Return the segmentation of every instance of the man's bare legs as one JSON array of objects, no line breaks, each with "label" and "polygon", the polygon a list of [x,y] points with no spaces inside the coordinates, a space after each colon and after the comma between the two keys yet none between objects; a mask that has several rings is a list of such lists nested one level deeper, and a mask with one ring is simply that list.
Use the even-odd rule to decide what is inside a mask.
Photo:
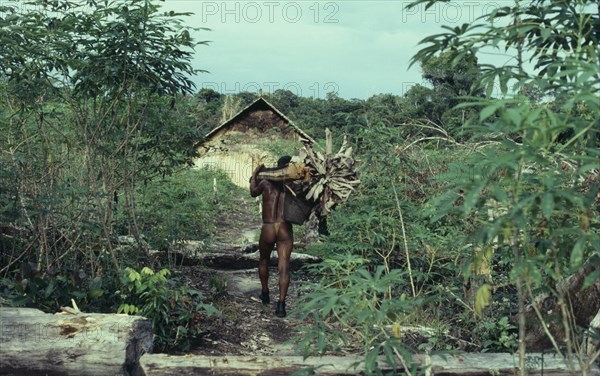
[{"label": "man's bare legs", "polygon": [[288,289],[290,282],[289,263],[293,244],[291,240],[281,241],[277,242],[278,263],[279,279],[279,301],[284,302],[286,298]]},{"label": "man's bare legs", "polygon": [[293,239],[292,224],[285,222],[281,222],[278,231],[276,235],[277,239],[278,267],[279,275],[279,299],[276,308],[276,315],[279,317],[284,317],[287,315],[285,307],[285,300],[287,295],[287,291],[290,283],[289,262],[293,246]]},{"label": "man's bare legs", "polygon": [[266,304],[270,301],[268,297],[269,291],[268,283],[269,273],[268,266],[272,250],[275,244],[275,234],[273,224],[266,223],[268,224],[263,224],[259,240],[259,249],[260,253],[259,260],[259,277],[261,284],[262,291],[261,296],[262,302]]},{"label": "man's bare legs", "polygon": [[265,304],[269,302],[268,295],[269,291],[268,284],[269,273],[268,269],[268,265],[270,257],[274,244],[277,243],[279,282],[279,299],[276,312],[278,316],[282,317],[286,315],[285,308],[285,301],[290,282],[289,263],[293,246],[293,240],[292,225],[288,223],[283,222],[276,225],[272,223],[267,223],[263,224],[259,241],[260,258],[259,259],[259,275],[262,291],[261,298]]}]

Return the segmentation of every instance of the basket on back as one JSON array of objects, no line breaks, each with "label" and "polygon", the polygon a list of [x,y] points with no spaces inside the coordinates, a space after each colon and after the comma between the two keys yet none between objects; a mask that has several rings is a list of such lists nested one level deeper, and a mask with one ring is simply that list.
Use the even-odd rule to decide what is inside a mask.
[{"label": "basket on back", "polygon": [[276,182],[284,184],[284,219],[288,222],[299,225],[304,224],[309,218],[312,210],[317,203],[306,200],[301,183],[310,181],[310,169],[303,163],[289,163],[288,165],[278,168],[264,168],[258,173],[257,178]]}]

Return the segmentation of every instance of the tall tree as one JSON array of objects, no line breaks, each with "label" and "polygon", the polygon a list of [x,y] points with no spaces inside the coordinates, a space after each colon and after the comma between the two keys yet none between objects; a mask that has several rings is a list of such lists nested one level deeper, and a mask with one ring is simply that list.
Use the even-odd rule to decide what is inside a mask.
[{"label": "tall tree", "polygon": [[472,96],[483,96],[483,91],[476,84],[481,74],[476,55],[470,54],[454,63],[452,51],[447,51],[431,57],[420,62],[423,77],[431,86],[430,88],[419,85],[414,86],[404,95],[406,108],[403,112],[404,121],[416,120],[420,118],[430,120],[448,131],[455,136],[459,136],[464,125],[475,114],[473,109],[454,109],[459,104],[465,102],[465,97]]},{"label": "tall tree", "polygon": [[[599,70],[600,14],[596,1],[581,0],[573,1],[536,0],[528,2],[516,1],[493,10],[475,22],[452,28],[445,26],[445,32],[424,39],[425,46],[414,56],[413,63],[429,61],[442,53],[449,53],[450,67],[458,66],[485,47],[515,53],[513,62],[502,66],[484,65],[474,87],[486,91],[487,100],[475,100],[460,104],[460,108],[483,106],[478,113],[477,130],[489,145],[469,161],[479,173],[462,177],[448,194],[438,199],[438,217],[457,210],[465,215],[476,216],[481,225],[468,242],[481,245],[475,259],[489,256],[496,251],[512,265],[510,276],[517,292],[518,309],[520,372],[526,374],[525,359],[528,327],[526,301],[532,302],[533,317],[540,319],[541,331],[561,357],[563,345],[567,350],[566,360],[573,370],[577,361],[584,373],[600,354],[596,348],[589,358],[583,355],[578,325],[588,325],[600,307],[597,291],[600,291],[600,261],[599,182],[600,158],[598,136],[600,125]],[[489,98],[497,83],[502,95],[514,94],[532,85],[539,87],[544,95],[565,96],[569,98],[558,108],[529,102],[523,97],[497,99]],[[489,302],[490,285],[484,285],[479,290],[476,308],[480,311]],[[541,308],[536,298],[545,294],[553,309]],[[437,1],[421,0],[410,4],[432,7]],[[433,80],[445,79],[434,70],[430,72]],[[526,58],[533,64],[533,72],[525,68]]]},{"label": "tall tree", "polygon": [[[0,78],[5,84],[0,111],[3,130],[0,141],[4,151],[2,165],[15,172],[14,191],[19,200],[19,223],[33,234],[27,259],[36,259],[39,271],[60,267],[67,259],[61,253],[72,252],[75,259],[86,256],[93,275],[99,267],[93,255],[97,251],[108,250],[116,268],[120,266],[113,248],[115,204],[124,202],[128,213],[130,231],[143,245],[136,223],[136,187],[139,181],[170,172],[177,166],[188,161],[191,155],[187,151],[197,132],[191,127],[181,126],[178,120],[184,116],[176,107],[178,95],[190,93],[195,89],[190,77],[197,72],[191,64],[194,46],[206,42],[194,42],[180,18],[190,13],[161,12],[159,6],[149,0],[119,0],[111,2],[49,1],[40,0],[21,11],[6,9],[9,15],[0,19]],[[90,235],[84,237],[77,227],[82,223]],[[60,245],[69,244],[66,252]]]}]

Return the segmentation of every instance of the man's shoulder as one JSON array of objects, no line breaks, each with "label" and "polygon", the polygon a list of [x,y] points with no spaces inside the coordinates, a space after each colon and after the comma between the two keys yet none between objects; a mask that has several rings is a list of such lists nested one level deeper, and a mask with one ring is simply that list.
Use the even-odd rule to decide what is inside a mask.
[{"label": "man's shoulder", "polygon": [[259,186],[266,187],[270,187],[272,184],[267,180],[260,180],[258,184]]},{"label": "man's shoulder", "polygon": [[270,188],[268,189],[281,190],[276,184],[268,180],[263,180],[259,183],[266,187]]}]

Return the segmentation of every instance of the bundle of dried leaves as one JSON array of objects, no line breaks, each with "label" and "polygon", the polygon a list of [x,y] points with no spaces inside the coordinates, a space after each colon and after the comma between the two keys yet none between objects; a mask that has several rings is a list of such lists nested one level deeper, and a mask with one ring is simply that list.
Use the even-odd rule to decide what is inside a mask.
[{"label": "bundle of dried leaves", "polygon": [[352,147],[348,145],[346,136],[338,152],[334,154],[333,149],[332,132],[326,128],[326,145],[324,154],[312,148],[312,145],[306,143],[300,154],[300,159],[310,171],[310,178],[302,183],[307,199],[317,203],[315,209],[317,214],[321,216],[326,216],[338,204],[342,203],[347,200],[350,195],[360,183],[356,169],[357,167],[357,162],[352,155]]},{"label": "bundle of dried leaves", "polygon": [[284,183],[287,189],[294,195],[303,192],[307,201],[315,203],[313,212],[322,217],[327,216],[335,206],[346,201],[352,192],[360,183],[356,169],[357,163],[352,154],[352,149],[349,145],[346,136],[337,154],[333,152],[332,132],[326,128],[326,144],[324,153],[315,150],[311,144],[306,143],[293,163],[281,168],[264,168],[258,174],[258,178]]}]

